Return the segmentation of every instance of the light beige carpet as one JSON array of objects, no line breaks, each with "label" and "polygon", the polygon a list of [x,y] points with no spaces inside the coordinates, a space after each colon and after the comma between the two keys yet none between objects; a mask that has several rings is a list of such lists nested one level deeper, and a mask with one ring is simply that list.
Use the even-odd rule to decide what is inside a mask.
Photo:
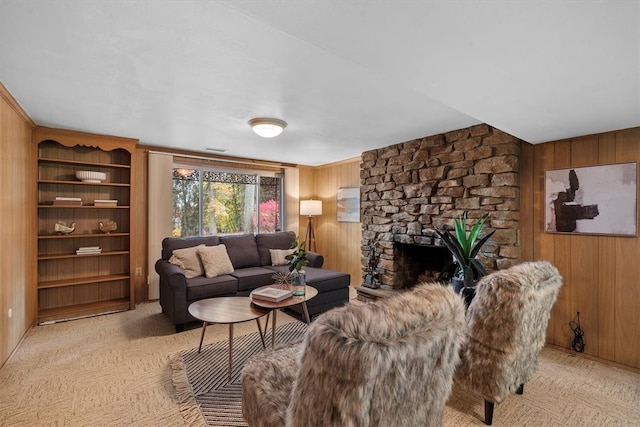
[{"label": "light beige carpet", "polygon": [[[191,329],[177,335],[173,326],[162,313],[158,302],[138,304],[136,310],[38,327],[31,329],[17,350],[0,370],[0,426],[154,426],[184,426],[172,381],[169,355],[198,345],[201,329],[196,325]],[[228,339],[227,325],[211,325],[206,330],[205,344]],[[256,332],[256,322],[252,321],[235,325],[236,336]],[[283,314],[278,316],[278,324],[283,324],[291,318]]]},{"label": "light beige carpet", "polygon": [[[228,342],[221,341],[204,346],[200,352],[195,348],[172,355],[171,364],[173,371],[173,380],[181,410],[187,424],[192,427],[213,426],[211,427],[248,426],[242,416],[242,395],[241,371],[245,361],[264,350],[258,333],[253,333],[234,339],[233,365],[230,379],[228,364],[215,363],[219,361],[226,361],[228,356]],[[279,324],[276,329],[276,346],[301,340],[308,327],[305,323],[295,321],[285,324]],[[271,349],[271,334],[267,333],[266,344]]]},{"label": "light beige carpet", "polygon": [[[181,426],[185,424],[172,382],[170,355],[197,347],[201,329],[194,328],[177,335],[157,303],[144,303],[132,311],[38,327],[31,330],[15,353],[0,370],[0,426]],[[495,407],[494,426],[638,426],[640,418],[640,374],[620,369],[555,350],[546,349],[542,352],[540,370],[526,386],[524,396],[512,396]],[[483,405],[482,400],[455,389],[445,411],[444,426],[482,426]],[[227,340],[228,328],[223,325],[213,325],[207,328],[205,344]],[[256,332],[256,322],[246,322],[235,326],[236,336]],[[292,319],[278,315],[279,326]],[[226,358],[221,364],[226,368]]]},{"label": "light beige carpet", "polygon": [[[640,377],[555,350],[544,349],[540,359],[540,368],[534,378],[525,385],[525,392],[523,396],[512,395],[504,402],[496,406],[493,426],[633,426],[640,425],[639,395]],[[228,381],[228,372],[225,365],[215,365],[213,361],[225,358],[226,342],[210,344],[199,355],[196,349],[181,352],[173,356],[174,382],[182,397],[184,415],[188,425],[195,427],[247,426],[241,415],[241,392],[240,367],[234,366],[232,380]],[[444,426],[464,426],[483,425],[484,409],[483,400],[454,386],[454,391],[446,406],[444,417]],[[242,337],[236,345],[240,354],[238,359],[245,359],[256,353],[260,347],[258,333]],[[279,328],[278,335],[295,337],[303,333],[305,324],[292,323]],[[185,386],[185,382],[190,382],[191,386]]]}]

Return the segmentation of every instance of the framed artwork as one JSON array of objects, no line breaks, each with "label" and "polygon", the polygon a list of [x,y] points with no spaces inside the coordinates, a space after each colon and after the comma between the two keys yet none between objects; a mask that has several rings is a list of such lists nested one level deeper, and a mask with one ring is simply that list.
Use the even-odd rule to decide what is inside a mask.
[{"label": "framed artwork", "polygon": [[360,187],[345,187],[337,189],[337,220],[340,222],[360,222]]},{"label": "framed artwork", "polygon": [[545,231],[552,233],[590,234],[625,236],[637,236],[637,162],[581,167],[545,171]]}]

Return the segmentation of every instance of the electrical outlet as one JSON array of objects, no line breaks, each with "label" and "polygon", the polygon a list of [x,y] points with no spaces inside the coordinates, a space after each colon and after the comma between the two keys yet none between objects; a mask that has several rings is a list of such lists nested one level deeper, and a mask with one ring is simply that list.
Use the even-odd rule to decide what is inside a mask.
[{"label": "electrical outlet", "polygon": [[142,275],[142,268],[139,267],[135,269],[135,273],[136,277],[141,277]]}]

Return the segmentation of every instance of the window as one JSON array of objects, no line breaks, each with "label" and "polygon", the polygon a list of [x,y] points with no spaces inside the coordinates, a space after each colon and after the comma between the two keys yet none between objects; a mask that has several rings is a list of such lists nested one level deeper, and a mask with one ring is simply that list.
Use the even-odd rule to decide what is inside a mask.
[{"label": "window", "polygon": [[173,236],[186,236],[273,232],[282,230],[282,174],[263,175],[256,173],[235,172],[179,167],[174,167],[173,172]]}]

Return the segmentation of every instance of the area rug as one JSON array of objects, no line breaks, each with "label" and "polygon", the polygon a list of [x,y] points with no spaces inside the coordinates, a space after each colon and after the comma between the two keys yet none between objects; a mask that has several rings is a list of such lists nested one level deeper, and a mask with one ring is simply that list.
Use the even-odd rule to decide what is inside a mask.
[{"label": "area rug", "polygon": [[[258,332],[234,338],[233,351],[233,367],[230,381],[228,373],[228,340],[220,341],[202,347],[201,353],[196,348],[180,352],[170,356],[174,385],[181,412],[185,420],[186,425],[194,427],[219,426],[248,426],[242,417],[240,373],[246,361],[253,355],[264,350]],[[307,328],[306,324],[299,322],[290,322],[276,327],[276,346],[301,339]],[[269,348],[271,335],[270,330],[265,337],[266,343]]]}]

